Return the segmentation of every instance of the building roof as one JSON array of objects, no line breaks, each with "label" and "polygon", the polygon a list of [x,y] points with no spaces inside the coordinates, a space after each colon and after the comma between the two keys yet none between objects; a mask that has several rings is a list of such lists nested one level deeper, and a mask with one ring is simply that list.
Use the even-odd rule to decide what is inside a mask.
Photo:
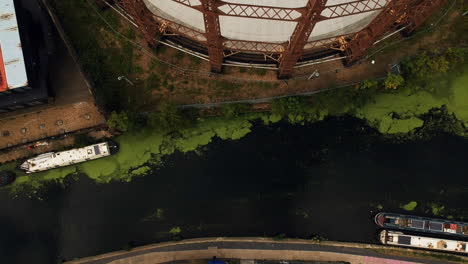
[{"label": "building roof", "polygon": [[28,86],[28,80],[20,36],[15,8],[13,0],[0,0],[0,92],[8,90]]}]

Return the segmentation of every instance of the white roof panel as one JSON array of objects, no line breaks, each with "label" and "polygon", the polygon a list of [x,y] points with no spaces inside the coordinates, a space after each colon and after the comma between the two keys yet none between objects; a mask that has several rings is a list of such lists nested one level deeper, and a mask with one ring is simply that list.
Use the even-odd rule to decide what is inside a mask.
[{"label": "white roof panel", "polygon": [[221,35],[229,39],[253,41],[263,42],[280,43],[287,42],[295,29],[297,22],[270,20],[251,18],[243,18],[227,16],[220,16],[219,19],[221,30]]},{"label": "white roof panel", "polygon": [[16,11],[14,5],[13,0],[0,0],[0,47],[2,54],[3,62],[6,78],[7,89],[12,89],[27,86],[28,84],[28,80],[20,36],[19,33],[18,24],[16,16]]},{"label": "white roof panel", "polygon": [[369,24],[382,10],[377,10],[364,13],[331,19],[322,21],[316,24],[309,38],[309,42],[348,34],[358,32]]},{"label": "white roof panel", "polygon": [[[196,30],[201,32],[205,32],[205,28],[203,14],[199,11],[176,2],[171,0],[144,0],[145,3],[150,11],[154,14]],[[197,3],[192,0],[192,2]]]}]

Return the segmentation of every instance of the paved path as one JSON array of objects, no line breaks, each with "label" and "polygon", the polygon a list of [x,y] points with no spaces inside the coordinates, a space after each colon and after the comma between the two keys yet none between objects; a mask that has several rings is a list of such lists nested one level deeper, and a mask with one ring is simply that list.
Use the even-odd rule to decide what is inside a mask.
[{"label": "paved path", "polygon": [[319,244],[304,240],[275,241],[270,239],[260,238],[214,238],[212,239],[201,239],[189,240],[178,242],[157,244],[136,248],[130,251],[120,251],[68,262],[68,264],[131,264],[135,263],[144,264],[150,264],[165,263],[173,261],[192,259],[209,259],[215,256],[219,258],[248,259],[253,259],[319,261],[345,261],[355,264],[361,263],[378,264],[407,264],[420,263],[439,264],[448,263],[445,261],[425,260],[402,257],[385,255],[370,249],[377,248],[383,248],[382,246],[362,244],[348,243],[328,242]]}]

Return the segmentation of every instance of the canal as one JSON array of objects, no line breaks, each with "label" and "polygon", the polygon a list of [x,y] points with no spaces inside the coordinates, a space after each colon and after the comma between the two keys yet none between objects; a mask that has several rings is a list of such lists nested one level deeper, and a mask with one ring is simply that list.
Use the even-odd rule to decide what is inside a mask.
[{"label": "canal", "polygon": [[405,209],[413,209],[413,214],[432,216],[436,214],[451,218],[468,219],[468,181],[467,172],[468,140],[459,137],[441,134],[428,141],[400,143],[389,142],[362,122],[351,118],[341,118],[300,126],[281,124],[268,126],[256,125],[251,133],[237,141],[216,140],[199,151],[185,154],[177,153],[166,158],[162,167],[153,169],[148,176],[135,178],[130,182],[114,182],[107,184],[96,184],[85,176],[70,180],[63,186],[48,186],[39,199],[24,194],[14,197],[5,190],[0,191],[0,224],[2,231],[0,238],[0,263],[53,263],[154,242],[185,238],[215,236],[281,236],[307,238],[319,236],[332,240],[376,243],[377,228],[372,221],[372,216],[379,208],[385,211],[404,212],[403,205],[413,203]]}]

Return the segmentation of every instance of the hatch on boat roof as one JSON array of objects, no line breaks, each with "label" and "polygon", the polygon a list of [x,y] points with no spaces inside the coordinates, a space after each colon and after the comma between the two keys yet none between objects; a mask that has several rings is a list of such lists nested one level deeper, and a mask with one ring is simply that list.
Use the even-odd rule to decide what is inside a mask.
[{"label": "hatch on boat roof", "polygon": [[434,222],[430,222],[429,225],[429,229],[431,230],[442,231],[443,229],[443,224],[441,223]]},{"label": "hatch on boat roof", "polygon": [[411,243],[411,237],[409,236],[400,236],[402,235],[398,236],[398,244],[406,245],[410,245]]},{"label": "hatch on boat roof", "polygon": [[96,155],[102,154],[101,153],[98,145],[95,145],[94,147],[94,151]]},{"label": "hatch on boat roof", "polygon": [[424,221],[420,220],[412,220],[411,223],[411,227],[416,228],[423,229],[424,227]]}]

